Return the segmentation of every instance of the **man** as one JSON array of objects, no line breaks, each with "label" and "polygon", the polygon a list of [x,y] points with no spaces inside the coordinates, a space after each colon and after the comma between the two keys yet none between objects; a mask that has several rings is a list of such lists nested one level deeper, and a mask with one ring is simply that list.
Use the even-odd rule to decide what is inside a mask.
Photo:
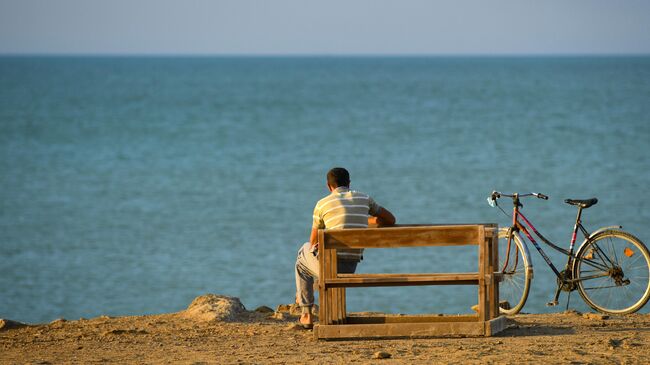
[{"label": "man", "polygon": [[[395,218],[391,212],[380,206],[370,197],[366,194],[350,190],[350,179],[348,170],[338,167],[330,170],[327,174],[327,185],[331,194],[316,203],[313,215],[313,223],[309,242],[305,243],[299,250],[295,268],[296,285],[297,289],[296,299],[301,308],[302,314],[299,322],[306,328],[310,328],[314,325],[311,311],[314,301],[313,284],[319,273],[319,261],[317,256],[318,236],[318,229],[367,228],[369,222],[380,225],[395,225]],[[337,250],[337,265],[339,273],[354,273],[357,265],[362,259],[362,249],[357,249]]]}]

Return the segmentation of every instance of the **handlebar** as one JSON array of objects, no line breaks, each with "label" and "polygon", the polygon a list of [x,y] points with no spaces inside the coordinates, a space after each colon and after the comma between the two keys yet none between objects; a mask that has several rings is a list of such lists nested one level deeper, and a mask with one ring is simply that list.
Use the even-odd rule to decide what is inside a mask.
[{"label": "handlebar", "polygon": [[498,198],[504,197],[508,197],[513,199],[513,201],[518,201],[518,198],[526,197],[530,196],[534,196],[540,199],[547,200],[550,198],[546,195],[541,193],[530,192],[532,193],[521,193],[505,194],[497,191],[493,191],[488,198],[488,202],[492,207]]},{"label": "handlebar", "polygon": [[532,194],[538,198],[545,200],[548,200],[549,198],[549,197],[541,193],[530,193]]}]

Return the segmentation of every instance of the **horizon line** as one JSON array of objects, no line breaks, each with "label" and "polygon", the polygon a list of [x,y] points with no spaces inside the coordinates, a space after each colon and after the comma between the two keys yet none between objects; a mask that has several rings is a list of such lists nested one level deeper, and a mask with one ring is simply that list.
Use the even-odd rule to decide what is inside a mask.
[{"label": "horizon line", "polygon": [[172,53],[162,52],[140,53],[93,52],[0,52],[0,57],[89,57],[117,57],[121,58],[136,57],[185,58],[331,58],[411,58],[488,58],[511,57],[649,57],[650,53],[604,53],[600,52],[586,53],[404,53],[400,54],[392,53]]}]

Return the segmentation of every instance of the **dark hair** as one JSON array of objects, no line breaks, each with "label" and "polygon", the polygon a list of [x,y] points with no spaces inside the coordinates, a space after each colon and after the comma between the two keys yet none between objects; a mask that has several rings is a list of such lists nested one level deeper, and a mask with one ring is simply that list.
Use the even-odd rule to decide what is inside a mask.
[{"label": "dark hair", "polygon": [[327,174],[327,181],[329,185],[335,188],[343,186],[345,187],[349,187],[350,181],[349,172],[344,168],[339,167],[335,167],[330,170]]}]

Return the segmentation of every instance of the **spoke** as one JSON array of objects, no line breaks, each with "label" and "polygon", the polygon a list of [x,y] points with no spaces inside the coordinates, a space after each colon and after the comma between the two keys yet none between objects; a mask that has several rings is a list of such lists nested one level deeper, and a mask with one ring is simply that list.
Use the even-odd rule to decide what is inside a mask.
[{"label": "spoke", "polygon": [[632,303],[634,303],[637,301],[630,295],[631,293],[630,288],[626,287],[625,288],[624,292],[626,296],[626,297],[632,301]]},{"label": "spoke", "polygon": [[648,281],[648,275],[644,275],[641,273],[642,274],[634,275],[635,276],[628,275],[627,278],[630,279],[638,279],[640,281]]},{"label": "spoke", "polygon": [[616,264],[617,263],[619,262],[617,255],[616,250],[613,243],[613,240],[610,240],[610,248],[613,253]]},{"label": "spoke", "polygon": [[611,302],[612,294],[613,291],[610,291],[608,292],[609,294],[607,302],[608,306],[607,305],[608,309],[610,307],[609,304]]},{"label": "spoke", "polygon": [[625,278],[625,279],[630,281],[630,285],[634,284],[643,287],[647,287],[649,283],[649,278],[647,277],[632,276],[632,277],[629,276]]},{"label": "spoke", "polygon": [[608,284],[609,283],[605,280],[604,280],[602,285],[601,285],[597,287],[589,288],[592,289],[601,289],[605,287],[604,285]]},{"label": "spoke", "polygon": [[636,269],[640,269],[642,270],[646,268],[647,268],[647,266],[642,264],[637,265],[639,266],[631,267],[626,268],[630,270]]},{"label": "spoke", "polygon": [[519,290],[523,291],[524,287],[523,283],[521,282],[513,282],[513,283],[517,288]]},{"label": "spoke", "polygon": [[512,281],[511,279],[511,283],[514,287],[515,286],[519,289],[523,290],[523,285],[521,285],[521,284],[517,282],[513,279]]},{"label": "spoke", "polygon": [[[584,290],[596,290],[612,288],[623,288],[627,290],[629,290],[628,286],[614,284],[614,285],[603,286],[593,287],[584,287]],[[614,291],[608,291],[610,297]]]},{"label": "spoke", "polygon": [[[636,264],[636,263],[639,259],[639,257],[644,256],[641,253],[637,254],[636,253],[634,254],[639,255],[632,260],[628,262],[627,263],[628,268],[631,265]],[[639,267],[643,267],[646,265],[642,265]]]},{"label": "spoke", "polygon": [[607,248],[607,252],[608,254],[606,256],[612,265],[617,265],[618,262],[615,258],[612,262],[612,257],[615,256],[615,252],[613,248],[613,244],[612,239],[608,237],[607,240],[606,244]]}]

